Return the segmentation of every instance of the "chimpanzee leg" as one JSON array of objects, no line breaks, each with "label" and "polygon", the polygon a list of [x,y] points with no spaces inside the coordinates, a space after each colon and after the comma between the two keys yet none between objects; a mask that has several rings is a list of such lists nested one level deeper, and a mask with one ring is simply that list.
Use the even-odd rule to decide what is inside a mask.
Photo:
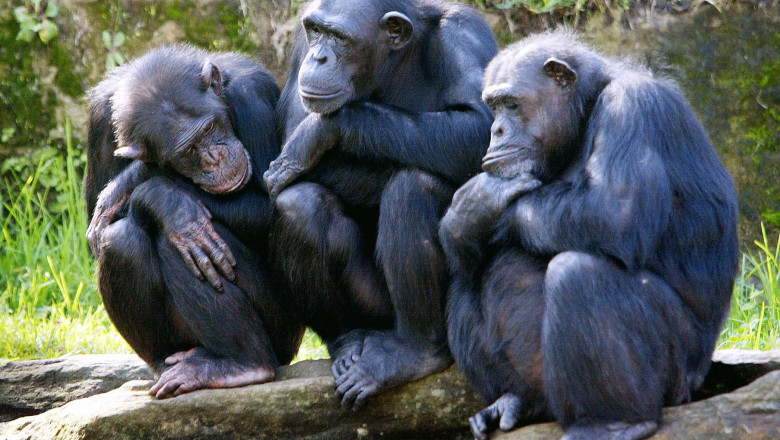
[{"label": "chimpanzee leg", "polygon": [[[163,277],[172,305],[198,342],[197,347],[185,352],[176,353],[166,359],[167,368],[149,392],[160,398],[204,388],[220,388],[267,382],[273,380],[279,360],[274,350],[275,346],[282,347],[286,357],[297,348],[302,330],[301,325],[292,320],[285,324],[290,326],[289,335],[282,331],[280,322],[268,315],[281,310],[275,304],[270,286],[264,278],[256,256],[250,251],[226,229],[215,223],[216,230],[231,249],[237,260],[235,284],[223,279],[224,293],[218,292],[207,282],[194,277],[173,245],[162,235],[158,236],[157,242]],[[269,310],[258,310],[255,305],[269,300]],[[272,342],[266,327],[273,324],[271,334],[281,338]]]},{"label": "chimpanzee leg", "polygon": [[544,306],[543,285],[546,261],[516,249],[499,252],[483,275],[482,293],[479,298],[462,286],[455,273],[447,305],[450,346],[454,357],[470,382],[491,405],[469,419],[472,431],[476,438],[487,438],[488,434],[499,427],[503,430],[513,429],[519,422],[531,422],[547,415],[543,388],[541,334]]},{"label": "chimpanzee leg", "polygon": [[438,242],[438,223],[450,201],[454,189],[436,177],[420,171],[402,170],[395,174],[388,183],[382,196],[376,252],[388,286],[395,314],[395,328],[391,331],[371,331],[365,339],[359,359],[335,381],[344,406],[360,406],[367,398],[390,388],[425,376],[433,372],[442,370],[452,362],[446,342],[446,330],[444,314],[444,304],[448,278],[444,254]]},{"label": "chimpanzee leg", "polygon": [[337,337],[352,329],[365,327],[374,328],[389,327],[392,323],[392,306],[382,277],[373,263],[371,243],[367,243],[359,226],[352,218],[345,216],[341,202],[326,189],[318,184],[303,182],[285,189],[276,200],[277,213],[270,241],[271,257],[275,271],[282,274],[298,311],[306,323],[328,342],[332,357],[337,357],[334,351],[340,351],[332,345]]},{"label": "chimpanzee leg", "polygon": [[567,431],[565,439],[642,439],[652,434],[657,428],[663,405],[688,400],[691,386],[685,355],[699,342],[693,316],[666,282],[649,271],[630,272],[609,259],[576,252],[566,252],[556,256],[549,264],[545,279],[545,298],[547,310],[544,321],[542,341],[544,356],[545,388],[551,408],[558,420]]},{"label": "chimpanzee leg", "polygon": [[133,217],[126,217],[115,222],[106,229],[101,238],[103,249],[99,259],[98,281],[100,293],[109,316],[119,332],[142,359],[158,374],[163,370],[165,358],[176,351],[193,346],[196,342],[194,337],[184,325],[174,325],[178,321],[172,314],[162,276],[156,248],[147,233]]}]

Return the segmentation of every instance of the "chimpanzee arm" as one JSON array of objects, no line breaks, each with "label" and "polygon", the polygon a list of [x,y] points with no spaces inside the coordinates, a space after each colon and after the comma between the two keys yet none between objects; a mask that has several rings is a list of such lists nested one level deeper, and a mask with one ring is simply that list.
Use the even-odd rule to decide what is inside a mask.
[{"label": "chimpanzee arm", "polygon": [[137,186],[150,177],[150,171],[146,164],[137,160],[132,162],[114,177],[99,194],[95,193],[90,222],[86,234],[87,239],[94,256],[100,256],[100,238],[104,230],[113,220],[115,216],[124,205],[128,197]]},{"label": "chimpanzee arm", "polygon": [[[458,186],[479,171],[479,164],[489,142],[492,116],[488,108],[481,100],[481,87],[485,65],[496,52],[495,41],[480,19],[456,14],[440,30],[439,34],[425,51],[427,59],[419,61],[437,72],[431,83],[446,87],[437,99],[435,111],[407,111],[388,105],[370,101],[359,101],[346,105],[334,113],[325,115],[309,114],[292,130],[289,124],[285,127],[286,139],[282,153],[271,165],[265,179],[272,197],[297,178],[313,168],[328,150],[338,145],[340,150],[366,160],[395,166],[421,168],[443,177]],[[294,117],[298,115],[294,110],[301,105],[298,100],[282,97],[283,114]],[[416,94],[413,86],[408,91],[401,89],[394,92]],[[421,77],[432,72],[420,72]]]},{"label": "chimpanzee arm", "polygon": [[551,255],[569,250],[593,252],[615,258],[630,268],[642,267],[650,258],[668,224],[673,201],[672,187],[659,151],[665,137],[656,126],[659,119],[657,114],[649,114],[638,106],[631,108],[624,102],[619,105],[603,105],[595,110],[590,125],[592,144],[584,147],[592,152],[579,176],[563,181],[556,181],[520,197],[501,220],[499,240],[520,240],[523,246],[534,252]]},{"label": "chimpanzee arm", "polygon": [[227,227],[251,249],[257,240],[263,240],[269,229],[273,207],[263,185],[257,181],[256,175],[253,170],[253,176],[249,183],[240,191],[234,193],[215,195],[206,192],[189,180],[180,176],[167,174],[164,176],[181,189],[180,197],[191,197],[199,199],[211,215],[211,221],[217,221]]},{"label": "chimpanzee arm", "polygon": [[521,195],[538,187],[541,183],[534,177],[529,174],[524,174],[512,179],[507,179],[484,172],[474,177],[456,191],[449,207],[440,224],[439,236],[449,262],[451,271],[456,281],[470,284],[470,288],[476,289],[485,264],[485,250],[494,231],[496,221],[507,208],[508,204]]},{"label": "chimpanzee arm", "polygon": [[217,269],[228,279],[232,281],[235,277],[232,267],[237,263],[227,245],[217,233],[211,222],[212,217],[209,211],[194,194],[186,190],[181,184],[159,174],[148,179],[134,190],[128,202],[131,210],[136,213],[138,218],[145,219],[157,227],[177,249],[194,274],[203,279],[207,279],[218,291],[224,291]]},{"label": "chimpanzee arm", "polygon": [[440,105],[435,111],[411,112],[372,102],[360,102],[348,105],[329,117],[337,126],[342,139],[340,149],[366,159],[428,170],[445,178],[459,186],[480,171],[481,160],[489,143],[493,116],[481,97],[484,68],[496,52],[495,42],[490,31],[476,12],[468,8],[458,8],[441,21],[437,36],[431,39],[426,56],[428,63],[435,72],[437,84],[446,86],[439,101]]},{"label": "chimpanzee arm", "polygon": [[332,117],[342,137],[341,149],[362,158],[424,169],[442,176],[454,183],[460,184],[479,171],[481,159],[489,142],[492,117],[487,107],[481,102],[457,104],[438,112],[410,113],[373,103],[365,102],[346,106]]}]

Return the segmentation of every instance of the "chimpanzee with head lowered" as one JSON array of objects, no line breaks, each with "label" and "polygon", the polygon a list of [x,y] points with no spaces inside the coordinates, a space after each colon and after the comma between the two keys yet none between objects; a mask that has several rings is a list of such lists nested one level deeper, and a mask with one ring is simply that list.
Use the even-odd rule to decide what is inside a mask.
[{"label": "chimpanzee with head lowered", "polygon": [[662,406],[684,403],[703,380],[728,307],[737,265],[737,207],[734,183],[712,149],[705,132],[676,85],[626,63],[610,61],[590,50],[568,32],[559,31],[530,37],[502,51],[486,69],[483,97],[496,116],[482,173],[458,190],[442,222],[440,236],[453,276],[448,304],[449,340],[454,358],[490,405],[469,420],[476,437],[484,438],[497,427],[505,430],[534,419],[554,417],[566,430],[565,439],[642,439],[658,429]]},{"label": "chimpanzee with head lowered", "polygon": [[99,289],[110,317],[123,337],[160,377],[150,392],[160,398],[204,388],[230,387],[273,380],[276,365],[288,363],[297,351],[303,329],[284,296],[272,284],[266,268],[267,239],[273,206],[259,177],[279,150],[273,109],[280,92],[272,77],[260,66],[237,54],[209,53],[186,45],[159,48],[116,70],[90,92],[91,114],[88,136],[88,168],[86,195],[91,221],[87,236],[99,263]]},{"label": "chimpanzee with head lowered", "polygon": [[438,224],[456,188],[479,170],[479,162],[488,143],[491,114],[480,98],[483,70],[498,48],[482,16],[461,4],[430,0],[311,1],[303,14],[289,74],[277,111],[284,145],[281,153],[264,176],[271,195],[276,197],[277,216],[272,233],[272,259],[286,279],[307,324],[327,341],[334,363],[337,388],[345,407],[360,406],[368,397],[446,367],[452,361],[446,345],[444,303],[448,278],[445,260],[437,238]]}]

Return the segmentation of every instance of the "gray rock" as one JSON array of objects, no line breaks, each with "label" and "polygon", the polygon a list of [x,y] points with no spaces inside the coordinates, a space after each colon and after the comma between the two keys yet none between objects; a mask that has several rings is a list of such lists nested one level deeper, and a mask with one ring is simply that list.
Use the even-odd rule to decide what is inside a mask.
[{"label": "gray rock", "polygon": [[[382,395],[357,412],[341,410],[335,395],[329,361],[307,361],[278,369],[277,382],[234,389],[201,391],[162,401],[155,400],[145,394],[152,382],[134,380],[117,390],[62,405],[67,401],[103,392],[131,379],[153,377],[143,362],[134,355],[92,355],[41,361],[12,362],[0,368],[0,415],[11,418],[34,414],[49,408],[62,406],[34,417],[24,417],[0,426],[0,439],[109,439],[308,438],[324,439],[395,438],[469,438],[466,420],[483,406],[483,402],[472,390],[455,367]],[[780,438],[780,372],[768,375],[743,388],[733,391],[772,370],[780,369],[780,350],[765,352],[728,350],[715,352],[712,369],[697,399],[721,395],[687,405],[665,410],[665,421],[655,439]],[[523,428],[495,437],[503,440],[559,438],[562,433],[556,424],[549,423]]]},{"label": "gray rock", "polygon": [[38,361],[28,361],[10,362],[0,367],[0,423],[19,417],[36,414],[77,399],[112,390],[131,380],[138,379],[152,379],[153,375],[144,362],[135,355],[81,355]]},{"label": "gray rock", "polygon": [[318,361],[306,361],[280,369],[280,380],[272,383],[232,389],[198,391],[167,400],[156,400],[147,395],[150,381],[133,381],[114,391],[75,401],[37,416],[20,418],[0,427],[0,438],[9,440],[34,439],[60,440],[117,439],[260,439],[281,438],[292,439],[431,438],[468,438],[467,418],[479,409],[481,402],[454,366],[446,371],[396,389],[375,399],[358,412],[342,409],[335,394],[329,361]]},{"label": "gray rock", "polygon": [[[780,439],[780,371],[775,371],[736,391],[693,403],[664,409],[664,421],[659,430],[650,440],[749,440]],[[494,440],[551,440],[560,438],[563,432],[557,424],[548,423],[531,426],[494,436]]]}]

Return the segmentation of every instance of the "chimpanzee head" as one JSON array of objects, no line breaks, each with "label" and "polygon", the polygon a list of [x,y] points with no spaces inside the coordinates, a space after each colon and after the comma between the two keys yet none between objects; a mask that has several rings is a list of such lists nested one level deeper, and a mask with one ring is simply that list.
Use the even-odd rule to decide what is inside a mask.
[{"label": "chimpanzee head", "polygon": [[349,101],[370,93],[375,78],[392,51],[402,50],[414,37],[414,25],[408,16],[396,10],[387,11],[378,1],[357,2],[342,0],[317,0],[310,5],[302,17],[302,25],[305,33],[308,50],[301,64],[298,75],[298,90],[304,106],[310,112],[326,114],[336,111]]},{"label": "chimpanzee head", "polygon": [[112,98],[113,123],[118,145],[114,156],[149,162],[187,177],[210,193],[223,194],[238,190],[249,181],[252,171],[248,152],[235,135],[224,99],[225,80],[218,67],[209,60],[207,53],[191,47],[180,47],[175,50],[158,50],[136,60],[129,65]]},{"label": "chimpanzee head", "polygon": [[579,43],[568,31],[558,31],[533,36],[512,45],[499,53],[487,67],[482,98],[494,113],[494,122],[491,129],[491,141],[482,165],[484,171],[509,179],[528,172],[543,181],[550,179],[567,166],[581,152],[583,135],[589,112],[606,82],[603,59]]}]

